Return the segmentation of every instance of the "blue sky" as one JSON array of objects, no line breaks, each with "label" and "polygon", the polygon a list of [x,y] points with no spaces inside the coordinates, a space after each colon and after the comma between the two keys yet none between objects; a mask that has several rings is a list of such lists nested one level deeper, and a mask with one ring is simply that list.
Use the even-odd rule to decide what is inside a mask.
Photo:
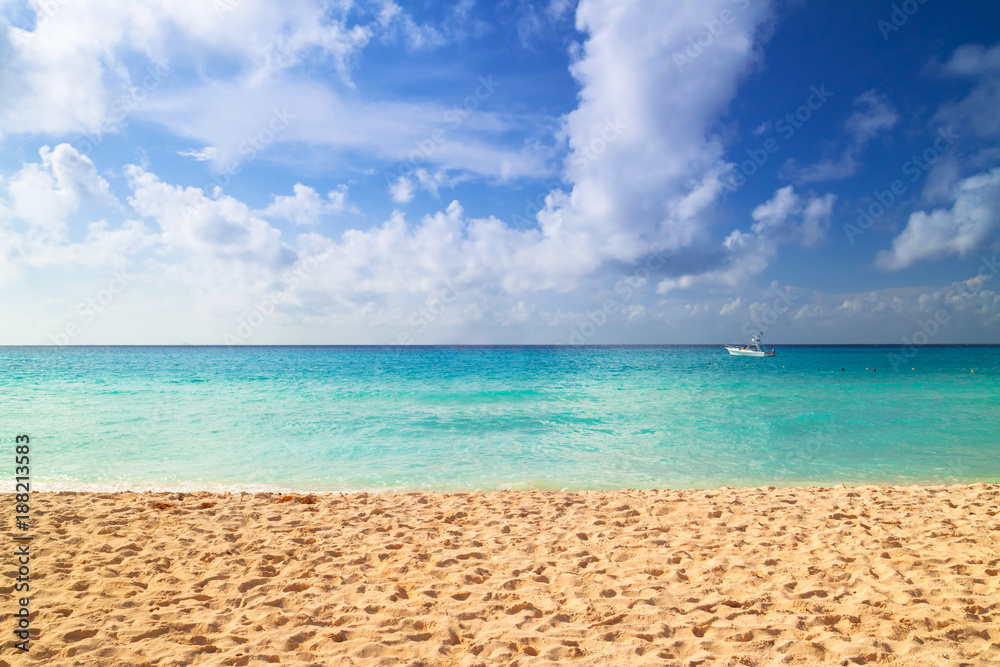
[{"label": "blue sky", "polygon": [[0,3],[0,291],[7,316],[0,344],[709,343],[741,341],[761,329],[772,343],[1000,343],[1000,295],[996,259],[1000,246],[1000,8],[989,2],[638,1],[368,2],[141,1],[112,6],[87,0]]}]

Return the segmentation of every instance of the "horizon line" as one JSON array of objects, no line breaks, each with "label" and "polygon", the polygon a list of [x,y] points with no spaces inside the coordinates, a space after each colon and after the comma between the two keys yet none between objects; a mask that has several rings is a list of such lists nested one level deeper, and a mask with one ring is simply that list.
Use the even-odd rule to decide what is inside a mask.
[{"label": "horizon line", "polygon": [[[0,344],[0,348],[42,348],[49,349],[137,347],[160,348],[229,348],[233,349],[250,348],[389,348],[409,349],[432,348],[547,348],[584,349],[605,348],[707,348],[724,347],[734,343],[622,343],[586,344],[580,345],[548,343],[458,343],[400,344],[329,343],[249,344],[244,345],[171,343],[167,344],[120,343],[110,344],[97,343],[91,344],[58,345],[54,344]],[[872,343],[770,343],[771,347],[776,346],[797,348],[816,347],[878,347],[901,348],[1000,347],[1000,343],[946,343],[915,345],[911,344],[874,342]]]}]

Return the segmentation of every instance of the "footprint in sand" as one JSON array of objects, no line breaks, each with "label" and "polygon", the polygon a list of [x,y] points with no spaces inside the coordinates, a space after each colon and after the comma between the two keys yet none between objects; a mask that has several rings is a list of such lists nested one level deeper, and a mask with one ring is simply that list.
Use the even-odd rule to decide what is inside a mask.
[{"label": "footprint in sand", "polygon": [[95,629],[83,628],[77,628],[63,635],[63,640],[68,643],[77,642],[94,637],[99,632]]}]

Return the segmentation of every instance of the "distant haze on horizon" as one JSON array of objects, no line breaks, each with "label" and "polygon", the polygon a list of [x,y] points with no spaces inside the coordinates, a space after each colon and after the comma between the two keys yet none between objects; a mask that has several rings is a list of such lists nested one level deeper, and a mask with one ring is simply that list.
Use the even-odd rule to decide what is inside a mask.
[{"label": "distant haze on horizon", "polygon": [[269,3],[254,0],[103,2],[17,0],[0,4],[0,284],[5,319],[0,345],[97,344],[682,344],[742,342],[762,330],[765,345],[1000,343],[1000,5],[986,3],[682,0],[398,3],[391,0]]}]

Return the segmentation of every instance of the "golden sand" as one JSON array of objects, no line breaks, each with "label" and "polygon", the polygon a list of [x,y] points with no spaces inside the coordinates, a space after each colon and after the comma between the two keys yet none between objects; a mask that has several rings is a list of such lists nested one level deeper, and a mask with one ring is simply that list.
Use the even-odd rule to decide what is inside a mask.
[{"label": "golden sand", "polygon": [[14,548],[6,549],[0,665],[464,665],[901,665],[1000,665],[1000,484],[948,487],[886,487],[558,493],[506,492],[484,494],[316,495],[313,503],[274,494],[32,494],[31,626],[36,632],[27,655],[12,651]]}]

